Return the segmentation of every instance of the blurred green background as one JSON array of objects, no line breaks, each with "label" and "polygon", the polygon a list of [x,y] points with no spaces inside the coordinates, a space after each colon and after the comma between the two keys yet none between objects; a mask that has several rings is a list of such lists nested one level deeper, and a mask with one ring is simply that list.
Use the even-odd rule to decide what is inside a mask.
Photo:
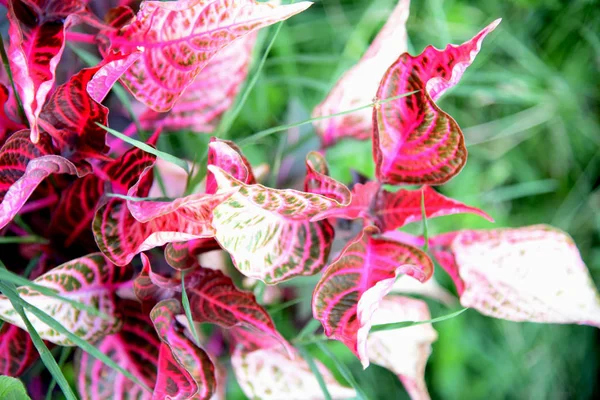
[{"label": "blurred green background", "polygon": [[[443,96],[439,104],[458,121],[469,145],[469,159],[463,172],[440,189],[443,193],[488,211],[496,220],[496,226],[514,227],[547,222],[568,232],[575,240],[598,286],[600,282],[600,94],[600,1],[512,0],[501,1],[413,0],[408,25],[411,54],[418,54],[428,43],[442,49],[447,43],[463,43],[495,18],[502,17],[503,22],[484,44],[481,53],[456,87]],[[599,331],[591,327],[515,323],[486,318],[472,311],[434,326],[440,332],[425,374],[432,398],[455,399],[575,399],[600,398],[599,375],[600,348]],[[238,139],[266,128],[307,119],[342,73],[361,57],[397,2],[393,0],[323,0],[284,24],[259,80],[229,136]],[[281,160],[278,184],[288,186],[295,175],[303,175],[302,164],[305,153],[319,146],[310,125],[269,137],[258,145],[243,148],[253,162]],[[358,361],[342,346],[330,345],[348,366],[371,399],[406,398],[405,391],[395,377],[384,369],[373,365],[363,372]],[[328,151],[327,156],[335,175],[349,183],[351,168],[369,176],[373,172],[369,143],[345,142]],[[493,226],[478,217],[454,216],[429,221],[429,229],[435,232]],[[292,280],[308,300],[315,280]],[[447,314],[450,310],[430,300],[432,316]],[[283,314],[277,321],[284,332],[295,333]],[[231,380],[230,398],[243,398]],[[438,269],[436,278],[448,285],[446,274]],[[265,153],[265,146],[279,150]]]}]

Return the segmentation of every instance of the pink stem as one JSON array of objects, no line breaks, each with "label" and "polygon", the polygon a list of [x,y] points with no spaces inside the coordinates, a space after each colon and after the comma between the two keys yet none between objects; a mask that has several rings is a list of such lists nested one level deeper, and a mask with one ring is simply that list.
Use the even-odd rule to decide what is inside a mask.
[{"label": "pink stem", "polygon": [[69,41],[82,43],[86,43],[95,45],[97,44],[96,37],[95,35],[91,34],[76,32],[67,31],[66,38]]},{"label": "pink stem", "polygon": [[19,212],[19,214],[23,214],[45,208],[52,205],[58,201],[58,197],[55,193],[51,195],[42,199],[30,202],[22,207]]}]

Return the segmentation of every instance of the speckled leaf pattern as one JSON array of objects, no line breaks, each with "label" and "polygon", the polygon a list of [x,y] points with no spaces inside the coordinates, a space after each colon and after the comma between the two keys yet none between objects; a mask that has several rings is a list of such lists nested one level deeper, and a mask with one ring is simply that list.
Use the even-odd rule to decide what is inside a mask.
[{"label": "speckled leaf pattern", "polygon": [[231,197],[214,209],[212,223],[216,231],[216,238],[222,248],[229,252],[237,269],[246,276],[262,280],[271,285],[299,275],[313,275],[324,267],[329,254],[333,232],[328,224],[321,222],[311,222],[311,219],[321,212],[341,205],[336,201],[320,195],[292,190],[281,190],[268,188],[258,184],[248,185],[235,179],[216,166],[208,166],[209,170],[214,174],[219,187],[219,192],[227,192],[238,189]]},{"label": "speckled leaf pattern", "polygon": [[[232,365],[237,381],[248,398],[253,399],[271,399],[318,400],[323,398],[323,393],[314,375],[306,362],[299,354],[295,354],[293,359],[286,353],[278,348],[260,349],[248,352],[238,347],[234,352],[231,359]],[[357,395],[354,390],[340,385],[333,376],[319,361],[315,361],[333,399],[348,399],[353,398]]]},{"label": "speckled leaf pattern", "polygon": [[[325,100],[314,109],[312,117],[320,117],[335,114],[363,106],[373,102],[381,79],[388,67],[403,53],[407,51],[407,34],[405,26],[409,13],[410,0],[399,0],[384,26],[359,62],[345,73],[336,84]],[[367,108],[355,112],[314,122],[315,130],[321,138],[323,146],[330,146],[343,138],[351,138],[361,140],[368,139],[372,133],[372,110]]]},{"label": "speckled leaf pattern", "polygon": [[256,41],[256,31],[234,41],[215,55],[176,102],[173,108],[164,116],[150,109],[140,117],[142,125],[148,129],[158,124],[168,130],[189,130],[199,133],[212,133],[224,112],[228,110],[233,104],[234,100],[247,76],[253,48]]},{"label": "speckled leaf pattern", "polygon": [[0,331],[0,375],[19,377],[39,358],[39,354],[30,338],[28,332],[14,325],[5,322]]},{"label": "speckled leaf pattern", "polygon": [[425,186],[417,190],[411,190],[401,189],[395,192],[391,192],[384,189],[376,182],[369,182],[355,185],[352,194],[352,202],[346,207],[325,212],[321,216],[351,219],[362,218],[368,222],[374,224],[383,232],[393,231],[407,224],[422,220],[421,204],[423,195],[426,218],[431,218],[462,213],[471,213],[493,221],[491,217],[477,208],[468,206],[455,200],[440,194],[430,187]]},{"label": "speckled leaf pattern", "polygon": [[[121,300],[118,307],[123,312],[124,322],[123,327],[119,332],[105,337],[98,342],[94,344],[100,351],[107,355],[116,363],[129,372],[150,388],[154,387],[157,375],[158,351],[161,343],[147,314],[142,313],[137,302],[130,300]],[[110,400],[114,399],[131,400],[151,400],[153,395],[117,371],[107,366],[85,352],[78,350],[75,360],[76,372],[76,382],[82,400]]]},{"label": "speckled leaf pattern", "polygon": [[[231,176],[239,181],[248,184],[255,184],[256,180],[253,174],[251,165],[238,147],[231,141],[222,140],[212,137],[209,145],[207,163],[220,168],[225,171]],[[217,192],[217,183],[213,174],[210,170],[207,172],[206,185],[206,193],[212,194]]]},{"label": "speckled leaf pattern", "polygon": [[203,253],[214,250],[220,249],[220,247],[214,239],[198,239],[185,242],[173,242],[166,245],[164,255],[165,255],[165,259],[170,266],[176,269],[181,270],[189,269],[195,267],[198,263],[198,256]]},{"label": "speckled leaf pattern", "polygon": [[352,195],[349,189],[341,183],[328,176],[329,170],[325,158],[320,153],[314,152],[310,152],[306,158],[306,167],[307,171],[304,183],[304,191],[321,195],[337,201],[339,204],[349,204],[352,198]]},{"label": "speckled leaf pattern", "polygon": [[308,8],[311,3],[301,2],[296,4],[279,6],[269,3],[259,3],[253,0],[180,0],[172,2],[148,1],[143,2],[134,20],[122,28],[111,37],[112,50],[126,54],[141,53],[140,58],[127,69],[121,80],[136,98],[155,111],[163,112],[171,109],[186,88],[191,85],[202,70],[219,51],[237,39],[249,34],[254,31],[290,17]]},{"label": "speckled leaf pattern", "polygon": [[162,343],[159,350],[158,373],[157,381],[154,390],[153,399],[162,399],[167,398],[176,400],[193,399],[201,400],[210,398],[216,389],[216,381],[214,365],[206,353],[185,336],[182,326],[176,321],[175,316],[183,313],[183,309],[177,300],[172,299],[160,302],[153,309],[150,316]]},{"label": "speckled leaf pattern", "polygon": [[466,162],[467,153],[462,133],[457,123],[434,103],[447,89],[457,84],[466,69],[473,61],[480,49],[483,39],[500,23],[499,19],[485,28],[473,38],[459,46],[449,45],[442,51],[429,46],[419,55],[414,57],[405,52],[388,70],[381,81],[376,98],[385,99],[414,91],[419,92],[395,100],[377,105],[373,111],[373,152],[376,165],[376,175],[380,182],[390,184],[422,184],[435,185],[445,183],[459,172]]},{"label": "speckled leaf pattern", "polygon": [[272,320],[266,310],[256,302],[255,296],[251,292],[241,291],[235,286],[230,278],[224,275],[221,271],[204,268],[200,268],[191,275],[186,277],[186,286],[194,321],[201,323],[206,322],[217,324],[225,328],[243,327],[248,328],[260,334],[265,334],[278,341],[290,352],[291,348],[287,342],[277,331]]},{"label": "speckled leaf pattern", "polygon": [[0,169],[3,173],[0,179],[0,225],[0,229],[7,225],[15,216],[41,182],[51,174],[66,174],[82,176],[89,172],[84,168],[78,169],[73,163],[63,157],[53,154],[50,138],[43,135],[39,139],[37,144],[27,143],[28,130],[24,130],[13,135],[0,150]]},{"label": "speckled leaf pattern", "polygon": [[[412,400],[428,400],[429,396],[424,377],[426,364],[431,351],[431,345],[437,338],[437,333],[429,323],[395,330],[370,333],[367,343],[370,361],[386,368],[395,373],[403,383]],[[387,296],[381,301],[379,309],[373,315],[372,320],[373,324],[382,324],[405,321],[423,321],[430,320],[431,316],[425,301],[399,296]]]},{"label": "speckled leaf pattern", "polygon": [[473,231],[466,230],[434,237],[431,243],[435,258],[442,256],[440,263],[452,276],[458,288],[461,304],[465,307],[471,307],[486,315],[507,320],[553,323],[571,323],[591,325],[600,327],[600,298],[576,246],[568,235],[557,229],[542,224],[523,228]]},{"label": "speckled leaf pattern", "polygon": [[[48,296],[28,287],[17,288],[21,298],[40,309],[51,316],[72,333],[87,341],[93,341],[115,332],[121,328],[122,323],[116,303],[115,292],[121,282],[129,278],[130,272],[128,268],[117,268],[109,262],[99,252],[64,263],[34,280],[35,283],[57,291],[60,295],[92,307],[106,315],[104,319],[86,310],[78,309],[63,300]],[[42,338],[58,345],[72,346],[74,344],[65,335],[54,330],[42,322],[34,315],[26,311],[29,319]],[[24,324],[20,317],[12,307],[10,301],[4,296],[0,296],[0,318],[24,329]]]},{"label": "speckled leaf pattern", "polygon": [[315,289],[312,302],[313,316],[322,323],[326,335],[342,342],[360,359],[365,369],[369,364],[367,349],[367,337],[372,324],[371,316],[378,308],[382,298],[390,291],[398,275],[405,274],[424,282],[433,275],[433,263],[424,252],[412,246],[389,239],[376,236],[379,231],[374,227],[367,227],[343,249],[339,257],[328,266]]}]

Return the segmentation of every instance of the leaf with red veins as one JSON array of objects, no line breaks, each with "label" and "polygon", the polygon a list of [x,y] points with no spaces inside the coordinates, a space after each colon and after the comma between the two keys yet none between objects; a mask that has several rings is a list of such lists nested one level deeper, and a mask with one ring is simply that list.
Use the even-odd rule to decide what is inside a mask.
[{"label": "leaf with red veins", "polygon": [[321,195],[334,200],[341,204],[350,204],[352,195],[349,189],[341,183],[328,176],[329,170],[325,159],[320,153],[314,152],[310,152],[306,158],[306,166],[307,172],[304,183],[304,191]]},{"label": "leaf with red veins", "polygon": [[12,324],[5,323],[0,329],[0,375],[18,377],[22,375],[39,357],[39,355],[30,337],[28,332],[23,330]]},{"label": "leaf with red veins", "polygon": [[[431,352],[431,345],[437,338],[437,333],[430,323],[389,331],[382,331],[370,333],[367,344],[371,362],[384,367],[396,374],[404,385],[411,398],[421,400],[430,399],[426,385],[424,377],[427,360]],[[398,296],[388,296],[382,300],[379,308],[373,315],[372,320],[373,324],[382,324],[406,321],[426,321],[432,319],[429,310],[425,301]]]},{"label": "leaf with red veins", "polygon": [[545,225],[537,225],[515,229],[477,230],[468,230],[449,233],[434,237],[430,243],[434,255],[444,269],[448,271],[457,286],[461,305],[473,308],[486,315],[507,320],[553,323],[571,323],[600,326],[600,298],[588,271],[572,239],[562,231]]},{"label": "leaf with red veins", "polygon": [[[237,180],[247,184],[255,184],[256,180],[253,174],[251,165],[242,153],[238,146],[234,142],[223,140],[213,137],[209,144],[207,164],[218,167],[225,171],[231,176]],[[217,192],[217,182],[213,174],[210,170],[207,172],[206,185],[206,193],[212,194]]]},{"label": "leaf with red veins", "polygon": [[216,379],[214,366],[209,356],[189,339],[185,336],[183,328],[174,317],[183,313],[183,309],[177,300],[172,299],[160,302],[153,309],[150,316],[162,343],[159,350],[158,369],[158,375],[153,398],[160,399],[166,398],[173,399],[209,399],[216,390]]},{"label": "leaf with red veins", "polygon": [[128,194],[131,188],[135,186],[135,193],[131,196],[146,197],[150,189],[153,177],[151,170],[156,161],[156,156],[137,148],[131,148],[116,160],[106,165],[103,171],[106,176],[111,183],[111,193]]},{"label": "leaf with red veins", "polygon": [[[307,399],[317,400],[323,398],[323,392],[315,376],[310,369],[309,365],[299,354],[295,353],[293,358],[280,349],[276,348],[263,348],[252,351],[246,351],[237,346],[231,358],[232,366],[237,380],[246,396],[252,399],[270,399],[274,400],[285,399]],[[317,367],[322,376],[332,399],[345,399],[356,398],[355,390],[340,385],[330,371],[318,360],[314,360]]]},{"label": "leaf with red veins", "polygon": [[188,87],[193,83],[200,73],[219,52],[234,41],[259,29],[286,19],[308,8],[313,3],[305,2],[288,5],[277,5],[270,3],[260,3],[253,0],[181,0],[174,2],[144,1],[134,20],[110,36],[111,49],[125,55],[138,53],[141,57],[127,69],[121,79],[124,84],[137,99],[152,109],[159,112],[169,111]]},{"label": "leaf with red veins", "polygon": [[21,124],[14,121],[6,114],[5,107],[9,99],[9,91],[4,85],[0,83],[0,146],[2,146],[8,137],[16,131],[24,129],[26,127]]},{"label": "leaf with red veins", "polygon": [[139,118],[143,127],[149,129],[157,124],[168,130],[189,130],[199,133],[213,133],[223,113],[231,107],[247,76],[251,58],[257,35],[253,33],[237,39],[217,53],[195,79],[193,83],[185,90],[168,114],[162,115],[150,109]]},{"label": "leaf with red veins", "polygon": [[[94,344],[101,352],[109,356],[113,361],[149,387],[153,387],[156,381],[158,360],[158,350],[161,344],[152,325],[150,318],[142,312],[138,303],[131,300],[121,300],[119,307],[123,314],[124,320],[123,328],[117,333],[105,337],[98,342]],[[153,395],[120,373],[82,350],[77,350],[75,361],[77,386],[82,400],[101,400],[124,399],[151,400]]]},{"label": "leaf with red veins", "polygon": [[13,135],[0,150],[0,192],[0,229],[7,225],[17,214],[41,182],[51,174],[66,174],[82,176],[89,172],[85,167],[79,169],[70,161],[60,156],[51,154],[50,139],[41,135],[40,139],[36,145],[25,139],[29,131],[25,130]]},{"label": "leaf with red veins", "polygon": [[153,302],[155,303],[159,301],[174,297],[176,293],[181,292],[181,285],[180,280],[167,278],[153,272],[149,259],[144,253],[140,253],[143,268],[139,275],[134,279],[134,292],[136,296],[142,303]]},{"label": "leaf with red veins", "polygon": [[419,91],[410,95],[378,105],[373,110],[373,153],[376,166],[376,176],[380,182],[388,184],[419,184],[438,185],[446,182],[458,173],[466,163],[467,153],[462,132],[453,118],[439,108],[435,102],[447,89],[457,84],[466,69],[473,61],[480,49],[483,40],[499,24],[500,20],[496,20],[470,40],[458,46],[448,45],[445,50],[439,50],[429,45],[420,55],[414,57],[405,53],[388,69],[380,83],[376,98],[385,99],[411,92]]},{"label": "leaf with red veins", "polygon": [[[407,34],[405,25],[409,14],[409,0],[400,0],[384,26],[359,62],[345,73],[338,81],[325,100],[316,107],[313,112],[313,117],[323,117],[360,107],[372,103],[375,96],[382,77],[390,65],[403,53],[407,51]],[[372,135],[373,121],[371,109],[367,108],[355,112],[314,122],[315,130],[320,137],[324,148],[329,146],[346,137],[364,141]]]},{"label": "leaf with red veins", "polygon": [[365,368],[370,364],[367,354],[367,337],[372,324],[371,317],[378,308],[382,298],[391,290],[398,275],[405,274],[424,282],[433,275],[433,263],[424,252],[412,246],[389,239],[376,236],[378,230],[371,226],[366,228],[343,249],[340,255],[325,271],[315,289],[312,302],[313,316],[321,322],[327,336],[341,341],[359,358]]},{"label": "leaf with red veins", "polygon": [[422,219],[421,201],[424,195],[425,214],[428,219],[442,216],[466,213],[478,215],[492,222],[494,221],[488,214],[474,207],[468,206],[455,200],[440,194],[427,185],[417,190],[411,190],[401,189],[395,192],[389,192],[385,190],[376,182],[355,185],[351,204],[344,208],[329,210],[318,217],[332,217],[350,219],[363,218],[373,223],[383,232],[393,231],[405,225]]},{"label": "leaf with red veins", "polygon": [[212,323],[228,329],[242,327],[249,328],[261,334],[265,334],[281,343],[288,351],[292,352],[291,346],[277,331],[274,324],[266,310],[256,302],[255,296],[251,292],[241,291],[234,285],[232,280],[220,271],[206,268],[200,268],[192,274],[185,277],[188,296],[193,320],[200,323]]},{"label": "leaf with red veins", "polygon": [[211,251],[220,249],[219,244],[212,238],[210,239],[201,239],[191,240],[187,242],[175,242],[167,244],[164,253],[165,259],[170,266],[178,270],[185,270],[195,267],[198,263],[198,255]]},{"label": "leaf with red veins", "polygon": [[235,267],[246,276],[262,280],[271,285],[301,275],[312,275],[318,272],[325,266],[329,254],[334,233],[330,225],[324,221],[312,222],[311,218],[328,209],[342,206],[337,201],[320,195],[288,189],[282,190],[268,188],[258,184],[249,185],[237,180],[219,168],[209,164],[208,169],[214,174],[219,187],[218,193],[229,193],[233,190],[237,190],[233,195],[213,210],[212,224],[216,232],[216,238],[219,243],[231,256]]},{"label": "leaf with red veins", "polygon": [[9,9],[8,13],[10,45],[8,51],[8,57],[16,89],[22,101],[23,108],[31,129],[31,139],[35,144],[39,139],[38,119],[49,93],[52,89],[55,81],[56,67],[62,55],[65,44],[65,30],[72,25],[74,15],[83,11],[85,6],[84,2],[73,0],[60,1],[56,0],[45,1],[41,0],[28,1],[22,0],[14,0],[9,2]]}]

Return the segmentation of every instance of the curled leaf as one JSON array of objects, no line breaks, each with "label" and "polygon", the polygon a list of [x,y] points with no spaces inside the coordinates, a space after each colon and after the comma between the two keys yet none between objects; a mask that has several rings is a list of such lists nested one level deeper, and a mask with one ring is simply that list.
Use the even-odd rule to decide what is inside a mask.
[{"label": "curled leaf", "polygon": [[328,176],[329,170],[325,159],[320,153],[314,152],[310,152],[306,158],[306,166],[307,172],[304,183],[304,191],[321,195],[337,201],[339,204],[349,204],[352,198],[352,195],[347,187],[339,182]]},{"label": "curled leaf", "polygon": [[577,248],[570,237],[560,230],[544,225],[536,225],[523,228],[473,231],[465,230],[437,236],[431,240],[433,254],[452,277],[458,289],[461,305],[473,308],[486,315],[509,320],[554,323],[571,323],[591,325],[600,327],[600,298]]},{"label": "curled leaf", "polygon": [[367,337],[372,324],[371,316],[379,306],[382,298],[391,290],[398,274],[406,274],[423,282],[430,278],[433,272],[433,264],[427,255],[417,248],[384,237],[376,237],[377,229],[373,227],[367,227],[343,249],[339,257],[328,266],[315,289],[312,302],[313,316],[322,323],[326,335],[342,342],[359,358],[366,369],[369,363],[367,352]]},{"label": "curled leaf", "polygon": [[465,70],[473,61],[480,49],[482,41],[499,24],[500,20],[496,20],[470,40],[458,46],[449,45],[443,50],[438,50],[431,46],[427,47],[420,55],[414,57],[405,52],[388,70],[381,81],[377,94],[377,99],[384,99],[415,91],[416,93],[377,105],[373,111],[373,153],[376,165],[376,175],[380,182],[390,184],[422,184],[435,185],[444,183],[457,174],[466,162],[467,152],[462,133],[457,123],[434,103],[447,89],[457,84]]}]

